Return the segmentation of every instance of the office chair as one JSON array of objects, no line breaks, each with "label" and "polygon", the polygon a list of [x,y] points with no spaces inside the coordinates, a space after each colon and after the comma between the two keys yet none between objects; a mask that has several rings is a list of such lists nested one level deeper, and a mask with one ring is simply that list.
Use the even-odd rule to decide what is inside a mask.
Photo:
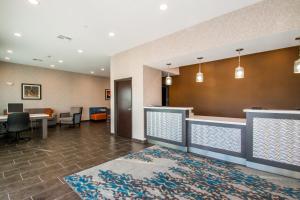
[{"label": "office chair", "polygon": [[16,141],[24,140],[28,141],[32,139],[29,137],[25,137],[21,138],[20,136],[21,132],[22,132],[26,131],[30,129],[30,117],[29,113],[12,113],[8,115],[7,124],[7,129],[8,133],[15,133],[16,135]]}]

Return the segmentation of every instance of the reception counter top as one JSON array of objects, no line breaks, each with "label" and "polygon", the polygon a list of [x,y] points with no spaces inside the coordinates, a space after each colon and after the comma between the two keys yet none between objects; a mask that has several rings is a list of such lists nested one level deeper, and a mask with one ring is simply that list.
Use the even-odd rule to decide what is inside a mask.
[{"label": "reception counter top", "polygon": [[216,123],[229,124],[246,125],[246,119],[242,118],[232,118],[224,117],[206,116],[195,115],[193,116],[188,118],[185,120],[194,121],[198,121],[207,122]]},{"label": "reception counter top", "polygon": [[270,113],[285,114],[300,114],[300,110],[276,110],[260,109],[244,109],[243,111],[247,113],[247,112],[250,113]]},{"label": "reception counter top", "polygon": [[147,106],[143,108],[150,109],[154,109],[169,110],[193,110],[193,107],[175,107],[161,106]]}]

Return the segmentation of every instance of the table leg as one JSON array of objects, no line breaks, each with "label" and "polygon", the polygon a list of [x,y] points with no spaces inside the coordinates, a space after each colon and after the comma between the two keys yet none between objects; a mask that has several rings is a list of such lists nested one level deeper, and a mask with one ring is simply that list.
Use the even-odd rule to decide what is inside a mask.
[{"label": "table leg", "polygon": [[48,126],[48,120],[46,119],[42,119],[42,131],[43,139],[46,139],[47,138]]}]

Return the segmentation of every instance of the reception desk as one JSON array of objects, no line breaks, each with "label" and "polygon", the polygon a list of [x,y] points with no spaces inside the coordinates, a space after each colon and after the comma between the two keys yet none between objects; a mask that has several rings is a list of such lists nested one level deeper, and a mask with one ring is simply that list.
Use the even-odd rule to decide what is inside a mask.
[{"label": "reception desk", "polygon": [[195,116],[187,118],[188,150],[191,152],[203,155],[241,164],[245,164],[246,158],[246,145],[245,141],[246,133],[246,119],[236,118],[217,117],[205,116]]},{"label": "reception desk", "polygon": [[187,144],[186,129],[186,118],[192,115],[192,108],[184,107],[144,107],[145,131],[145,138],[147,138],[148,142],[186,151],[187,149],[186,142]]},{"label": "reception desk", "polygon": [[231,118],[193,115],[192,108],[152,107],[145,107],[145,136],[150,143],[157,144],[223,160],[236,163],[257,169],[296,178],[300,178],[300,111],[294,110],[263,110],[245,109],[246,119],[238,118]]},{"label": "reception desk", "polygon": [[247,120],[247,166],[258,169],[275,173],[279,173],[288,176],[299,177],[300,167],[300,111],[296,110],[257,110],[245,109]]}]

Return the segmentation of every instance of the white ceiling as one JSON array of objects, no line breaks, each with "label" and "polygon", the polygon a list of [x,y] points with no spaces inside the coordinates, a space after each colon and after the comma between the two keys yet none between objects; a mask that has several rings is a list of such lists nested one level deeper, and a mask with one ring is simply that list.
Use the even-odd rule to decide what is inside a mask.
[{"label": "white ceiling", "polygon": [[[36,6],[28,3],[28,0],[0,0],[0,60],[8,61],[4,59],[6,56],[10,57],[10,62],[50,68],[51,63],[55,65],[55,69],[89,74],[93,70],[97,76],[109,76],[110,56],[114,54],[156,39],[199,23],[224,14],[258,2],[261,0],[146,0],[40,0],[40,4]],[[57,38],[58,35],[64,35],[72,38],[72,41],[65,41]],[[166,3],[169,8],[165,11],[161,11],[159,8],[162,3]],[[20,38],[13,36],[15,32],[21,33],[22,37]],[[114,32],[116,37],[109,37],[108,32]],[[32,61],[33,58],[43,59],[42,62]],[[83,49],[82,54],[77,53],[77,49]],[[7,53],[8,49],[14,50],[12,54]],[[58,60],[63,60],[63,63],[58,63]],[[106,69],[101,72],[101,68]]]},{"label": "white ceiling", "polygon": [[[295,40],[296,37],[299,37],[300,28],[293,31],[282,32],[277,34],[271,34],[266,37],[258,38],[224,46],[217,48],[208,49],[204,51],[200,52],[196,52],[179,57],[170,58],[165,60],[163,60],[153,63],[146,63],[145,65],[160,69],[160,70],[169,71],[165,63],[170,63],[172,64],[170,68],[177,68],[182,66],[186,66],[195,64],[199,62],[197,59],[199,57],[203,57],[203,60],[200,61],[204,63],[228,58],[237,57],[238,55],[236,49],[242,48],[244,49],[241,53],[242,56],[256,53],[268,51],[295,46],[299,46],[299,41]],[[290,69],[292,70],[293,65]],[[175,75],[179,74],[173,73]]]}]

